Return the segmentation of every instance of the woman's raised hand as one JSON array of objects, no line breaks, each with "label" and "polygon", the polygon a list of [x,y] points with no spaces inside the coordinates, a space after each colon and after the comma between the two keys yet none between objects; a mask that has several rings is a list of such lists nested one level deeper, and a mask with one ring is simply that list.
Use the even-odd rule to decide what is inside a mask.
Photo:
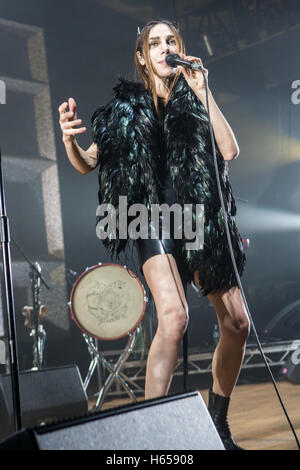
[{"label": "woman's raised hand", "polygon": [[[74,140],[75,136],[82,133],[86,132],[86,127],[81,127],[77,128],[78,125],[82,124],[82,120],[77,118],[76,106],[77,107],[75,100],[73,98],[69,98],[68,102],[64,102],[59,106],[58,110],[60,114],[60,118],[59,121],[63,136],[63,142],[71,141]],[[69,111],[66,110],[69,106]]]},{"label": "woman's raised hand", "polygon": [[[194,70],[188,69],[182,66],[177,66],[177,69],[181,71],[191,89],[197,94],[197,92],[202,92],[205,88],[205,84],[202,72]],[[195,62],[202,66],[203,66],[202,60],[200,58],[192,56],[187,56],[182,53],[179,53],[180,57],[191,62]],[[208,78],[208,70],[203,67],[203,69],[206,79]]]}]

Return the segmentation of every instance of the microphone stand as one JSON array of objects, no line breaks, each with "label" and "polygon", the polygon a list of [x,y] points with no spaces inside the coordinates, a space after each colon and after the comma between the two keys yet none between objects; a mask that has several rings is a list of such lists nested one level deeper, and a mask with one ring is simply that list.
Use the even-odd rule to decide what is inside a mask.
[{"label": "microphone stand", "polygon": [[0,228],[1,246],[3,262],[3,268],[5,288],[5,293],[7,313],[8,333],[9,338],[11,382],[12,386],[12,393],[13,413],[16,432],[22,429],[22,425],[20,396],[19,379],[19,370],[17,344],[16,333],[16,327],[14,301],[11,264],[10,243],[9,221],[6,215],[5,195],[4,190],[4,184],[2,172],[2,167],[1,146],[0,148],[0,221]]}]

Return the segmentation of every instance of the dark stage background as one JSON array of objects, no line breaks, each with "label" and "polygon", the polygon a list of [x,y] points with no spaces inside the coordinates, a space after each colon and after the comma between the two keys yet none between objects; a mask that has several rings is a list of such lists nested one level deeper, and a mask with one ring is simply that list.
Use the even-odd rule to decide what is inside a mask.
[{"label": "dark stage background", "polygon": [[[12,235],[30,259],[41,263],[44,275],[52,290],[41,287],[41,302],[49,307],[49,314],[43,322],[46,331],[45,362],[46,367],[77,364],[84,378],[91,358],[79,329],[70,319],[67,304],[72,283],[77,278],[69,272],[81,273],[87,267],[111,260],[95,234],[95,216],[97,205],[97,171],[83,177],[73,169],[65,153],[58,121],[58,106],[71,96],[77,101],[78,115],[89,130],[78,138],[79,144],[86,149],[91,143],[90,119],[95,109],[109,100],[118,75],[134,78],[134,49],[137,27],[141,27],[151,18],[167,18],[179,21],[189,55],[200,56],[209,72],[209,84],[217,103],[233,128],[240,147],[240,157],[229,164],[231,181],[238,204],[238,223],[243,237],[251,239],[247,252],[247,265],[242,281],[257,330],[263,339],[290,340],[300,338],[300,314],[296,308],[289,324],[275,326],[266,337],[265,330],[269,322],[299,299],[300,237],[299,183],[300,179],[299,107],[296,81],[300,80],[297,48],[300,38],[300,22],[299,1],[209,1],[59,0],[2,0],[0,4],[0,80],[6,84],[6,102],[0,105],[0,142],[3,153],[8,212]],[[21,369],[30,369],[32,365],[32,339],[24,324],[23,305],[32,305],[28,265],[14,245],[12,247],[17,329]],[[190,324],[189,345],[191,353],[213,346],[212,334],[216,319],[207,299],[201,299],[189,285]],[[5,368],[5,311],[3,307],[2,324],[2,367]],[[102,344],[100,348],[117,350],[123,347],[124,340]],[[136,255],[133,251],[133,260],[127,264],[144,281],[140,275]],[[148,308],[145,329],[152,318]],[[149,329],[145,334],[149,340]]]}]

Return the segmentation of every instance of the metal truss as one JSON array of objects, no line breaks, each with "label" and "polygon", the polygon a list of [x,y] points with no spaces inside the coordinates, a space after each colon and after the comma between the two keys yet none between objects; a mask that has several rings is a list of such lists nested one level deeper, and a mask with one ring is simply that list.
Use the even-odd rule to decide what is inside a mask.
[{"label": "metal truss", "polygon": [[[282,366],[285,364],[287,356],[292,352],[299,348],[300,348],[300,340],[295,340],[289,341],[262,344],[262,348],[267,362],[270,367],[278,366]],[[189,359],[189,364],[190,368],[189,373],[190,375],[211,372],[212,368],[212,360],[213,352],[208,353],[191,355]],[[265,367],[265,363],[258,347],[251,345],[246,348],[244,360],[242,367],[242,369]]]},{"label": "metal truss", "polygon": [[190,40],[201,48],[201,55],[207,63],[272,39],[299,26],[300,22],[300,5],[298,0],[255,0],[232,0],[225,2],[216,0],[200,6],[195,5],[186,0],[183,4],[176,2],[176,12],[179,19]]},{"label": "metal truss", "polygon": [[[132,358],[127,360],[122,370],[124,376],[136,394],[137,395],[144,393],[144,386],[146,366],[146,360],[144,352],[141,351],[141,360],[133,357],[138,356],[140,352],[135,352]],[[262,349],[270,367],[281,366],[285,364],[288,355],[300,347],[300,340],[296,340],[276,342],[262,344]],[[189,354],[188,361],[189,375],[197,375],[211,373],[212,369],[212,361],[214,350],[209,351]],[[242,370],[247,369],[265,367],[264,360],[258,347],[254,345],[248,345],[245,351],[245,355]],[[115,382],[115,386],[106,394],[111,397],[124,395],[126,392],[120,388],[119,384]],[[174,376],[183,376],[183,357],[179,357]],[[105,353],[112,362],[114,355],[120,355],[120,351],[110,351]]]}]

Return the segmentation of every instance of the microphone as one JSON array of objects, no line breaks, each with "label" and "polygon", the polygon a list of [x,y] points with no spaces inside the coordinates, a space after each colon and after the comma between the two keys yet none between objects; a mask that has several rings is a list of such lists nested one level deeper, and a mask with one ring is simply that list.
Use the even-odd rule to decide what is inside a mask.
[{"label": "microphone", "polygon": [[178,54],[168,54],[165,59],[167,64],[171,67],[173,68],[179,65],[195,70],[201,71],[203,69],[202,65],[201,65],[197,63],[182,59]]}]

